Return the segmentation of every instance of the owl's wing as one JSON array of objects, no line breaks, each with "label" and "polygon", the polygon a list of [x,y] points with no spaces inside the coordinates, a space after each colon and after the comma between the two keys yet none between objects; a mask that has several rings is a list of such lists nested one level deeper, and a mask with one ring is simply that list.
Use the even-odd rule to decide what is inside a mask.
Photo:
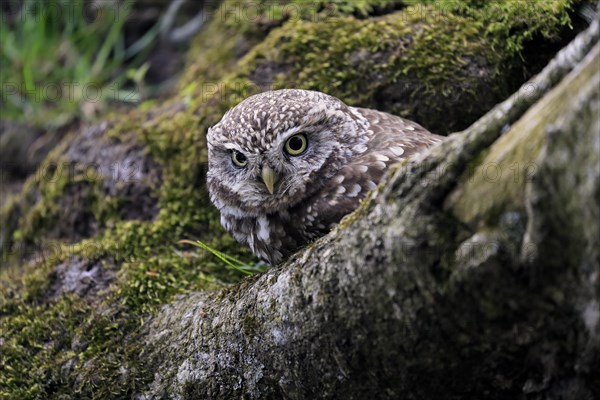
[{"label": "owl's wing", "polygon": [[367,150],[363,153],[354,157],[351,164],[340,171],[346,176],[356,174],[357,169],[363,173],[363,186],[372,187],[371,182],[379,183],[388,167],[405,159],[421,154],[434,144],[442,141],[445,137],[434,134],[415,122],[383,112],[369,109],[359,108],[358,110],[369,122],[368,132],[370,136],[367,146]]},{"label": "owl's wing", "polygon": [[356,209],[361,201],[371,189],[376,187],[387,165],[394,162],[390,159],[385,163],[373,155],[365,158],[360,162],[353,162],[340,169],[338,173],[328,180],[329,184],[313,195],[299,206],[300,208],[292,212],[301,217],[297,224],[304,229],[303,235],[309,240],[322,236],[330,231],[332,227],[340,221],[343,217]]},{"label": "owl's wing", "polygon": [[370,124],[369,141],[365,152],[353,157],[351,161],[337,172],[320,190],[289,211],[295,220],[276,221],[271,219],[273,229],[277,231],[273,238],[276,243],[270,243],[274,248],[282,250],[284,256],[288,253],[287,249],[293,249],[297,246],[324,235],[346,215],[354,211],[368,192],[376,187],[389,166],[423,151],[432,145],[440,141],[444,138],[431,133],[418,124],[390,114],[368,109],[356,109],[367,118]]},{"label": "owl's wing", "polygon": [[324,235],[346,215],[355,210],[369,191],[377,186],[388,167],[406,158],[419,154],[434,144],[442,141],[443,137],[431,133],[417,123],[389,114],[375,110],[358,108],[359,112],[366,117],[370,124],[370,138],[365,152],[354,157],[351,162],[338,171],[334,177],[328,181],[332,183],[324,187],[309,200],[297,214],[302,216],[301,225],[305,227],[307,234],[316,237]]},{"label": "owl's wing", "polygon": [[[375,110],[363,108],[356,108],[369,122],[369,129],[372,133],[368,146],[369,150],[365,153],[365,157],[371,154],[383,154],[395,159],[396,162],[414,155],[420,153],[434,144],[442,141],[444,137],[432,133],[417,123],[398,116]],[[391,149],[395,151],[388,151]]]}]

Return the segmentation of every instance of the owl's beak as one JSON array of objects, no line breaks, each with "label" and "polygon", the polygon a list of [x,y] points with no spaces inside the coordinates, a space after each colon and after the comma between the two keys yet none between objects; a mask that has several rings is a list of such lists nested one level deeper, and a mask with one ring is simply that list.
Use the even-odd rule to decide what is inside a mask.
[{"label": "owl's beak", "polygon": [[267,166],[263,166],[262,171],[262,178],[270,194],[273,194],[274,188],[274,186],[277,181],[278,177],[274,170],[271,167]]}]

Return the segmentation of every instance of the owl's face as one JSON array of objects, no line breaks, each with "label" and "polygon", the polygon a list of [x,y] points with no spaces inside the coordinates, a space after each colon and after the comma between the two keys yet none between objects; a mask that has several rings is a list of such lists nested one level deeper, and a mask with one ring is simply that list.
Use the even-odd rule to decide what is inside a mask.
[{"label": "owl's face", "polygon": [[348,159],[355,151],[365,146],[367,122],[361,115],[337,99],[322,93],[302,90],[289,89],[261,93],[248,98],[226,113],[221,121],[208,131],[209,167],[207,179],[212,202],[221,210],[227,209],[228,213],[240,216],[256,216],[287,210],[319,190]]}]

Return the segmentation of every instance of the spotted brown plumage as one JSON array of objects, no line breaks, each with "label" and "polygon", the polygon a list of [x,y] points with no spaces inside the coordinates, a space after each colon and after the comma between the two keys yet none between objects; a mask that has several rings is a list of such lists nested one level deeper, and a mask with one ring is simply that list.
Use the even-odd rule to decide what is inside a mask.
[{"label": "spotted brown plumage", "polygon": [[256,255],[272,264],[277,263],[308,242],[327,233],[342,217],[355,209],[368,191],[376,187],[388,167],[401,160],[419,153],[443,139],[415,123],[396,116],[374,110],[347,106],[337,98],[319,92],[293,89],[286,89],[261,93],[248,98],[226,113],[220,122],[208,131],[209,167],[207,181],[211,199],[221,214],[221,223],[240,242],[248,245]]}]

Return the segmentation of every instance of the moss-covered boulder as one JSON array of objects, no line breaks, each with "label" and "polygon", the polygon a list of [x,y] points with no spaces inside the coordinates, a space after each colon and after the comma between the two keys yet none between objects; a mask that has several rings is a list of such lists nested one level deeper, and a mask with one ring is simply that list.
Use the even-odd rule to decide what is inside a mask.
[{"label": "moss-covered boulder", "polygon": [[298,2],[224,2],[195,40],[178,94],[163,104],[143,103],[138,109],[68,136],[46,159],[25,184],[22,192],[4,202],[0,211],[2,268],[0,272],[0,352],[0,395],[7,398],[129,398],[146,390],[156,367],[146,363],[138,335],[145,331],[148,318],[177,295],[218,288],[240,279],[239,273],[227,269],[209,254],[198,253],[176,243],[181,239],[199,239],[213,247],[248,261],[253,258],[221,229],[217,212],[210,204],[203,182],[206,165],[205,132],[230,107],[250,94],[270,88],[296,87],[326,91],[351,104],[377,108],[415,119],[436,132],[447,133],[467,126],[539,68],[582,27],[575,11],[582,1],[562,0],[541,3],[502,1],[496,3],[439,1],[408,2],[387,0]]},{"label": "moss-covered boulder", "polygon": [[[191,64],[181,83],[182,90],[196,93],[196,98],[207,99],[217,94],[222,98],[234,97],[233,103],[250,94],[268,89],[296,87],[324,91],[342,99],[349,104],[380,109],[416,120],[434,132],[447,133],[464,128],[492,106],[514,91],[526,78],[539,70],[555,52],[572,38],[581,21],[572,18],[572,10],[581,4],[575,1],[527,2],[465,2],[443,1],[405,2],[382,1],[369,7],[366,2],[346,2],[354,7],[338,2],[321,3],[301,2],[280,6],[265,2],[236,2],[229,6],[225,3],[217,18],[197,40],[198,47],[190,53]],[[257,36],[263,40],[255,47],[233,45],[239,41],[255,43]],[[211,43],[219,46],[202,49],[200,43]],[[374,17],[366,18],[369,12],[376,13]],[[270,33],[264,38],[265,29]]]}]

